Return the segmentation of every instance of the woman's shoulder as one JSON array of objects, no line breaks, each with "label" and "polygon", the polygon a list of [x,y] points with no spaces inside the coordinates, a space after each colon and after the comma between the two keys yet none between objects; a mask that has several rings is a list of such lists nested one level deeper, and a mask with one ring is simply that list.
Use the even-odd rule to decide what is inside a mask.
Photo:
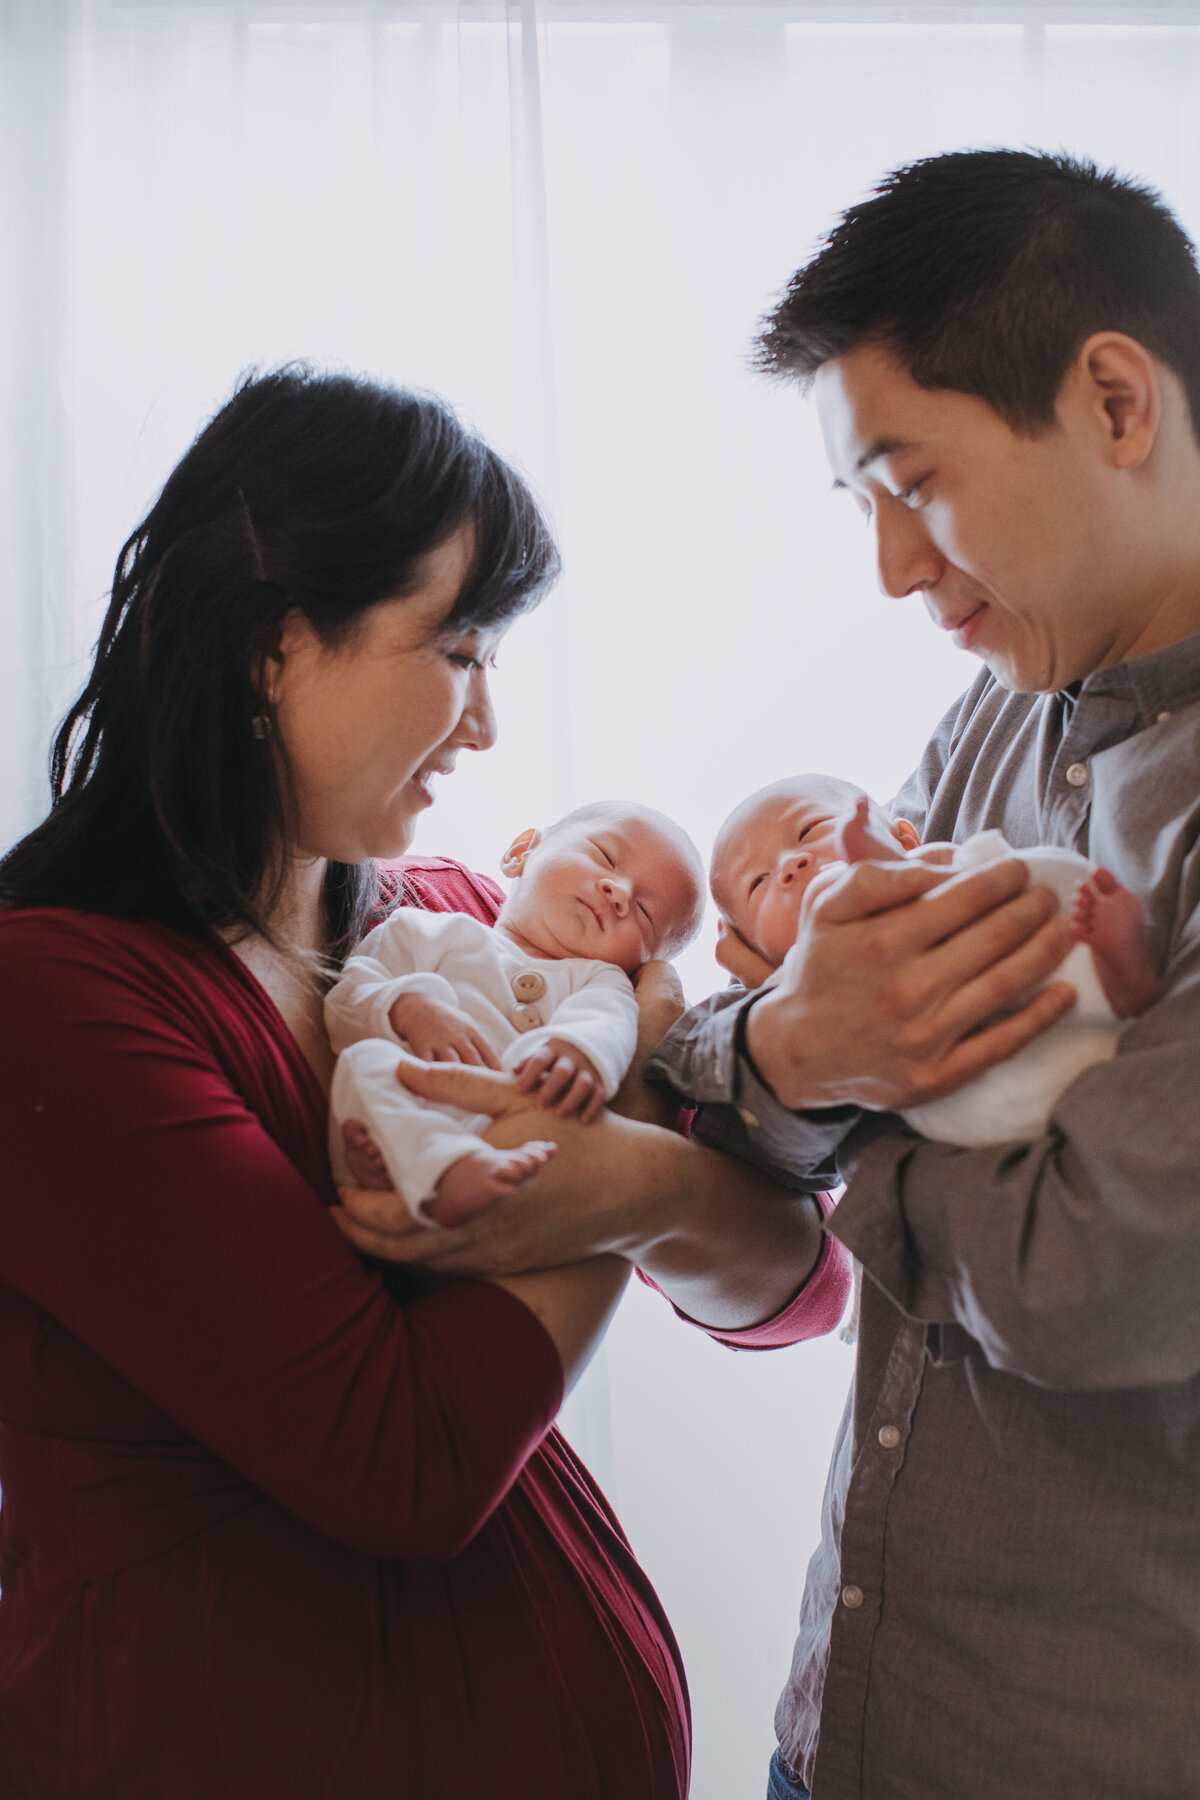
[{"label": "woman's shoulder", "polygon": [[498,883],[455,860],[441,857],[406,857],[396,864],[386,865],[381,871],[380,917],[386,917],[395,907],[403,905],[429,912],[466,914],[489,926],[493,924],[503,902],[504,894]]},{"label": "woman's shoulder", "polygon": [[216,977],[219,957],[213,942],[202,934],[185,933],[154,921],[105,914],[55,905],[33,905],[0,910],[0,980],[8,994],[27,989],[52,1010],[55,996],[110,995],[118,988],[131,996],[193,993],[207,984],[206,976]]}]

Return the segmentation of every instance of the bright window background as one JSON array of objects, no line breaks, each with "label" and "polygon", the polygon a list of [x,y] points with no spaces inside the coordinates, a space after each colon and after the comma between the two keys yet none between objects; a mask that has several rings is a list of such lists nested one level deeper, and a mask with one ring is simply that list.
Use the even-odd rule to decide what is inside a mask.
[{"label": "bright window background", "polygon": [[[557,595],[505,643],[494,685],[503,736],[491,756],[467,759],[421,827],[418,846],[491,870],[514,832],[598,796],[636,796],[679,817],[706,853],[721,816],[753,786],[807,766],[840,772],[887,798],[974,667],[932,631],[918,601],[881,601],[852,503],[832,497],[811,409],[747,371],[754,322],[836,213],[889,166],[944,149],[999,143],[1065,147],[1146,177],[1200,232],[1200,12],[1190,6],[888,7],[733,4],[140,4],[135,0],[8,0],[0,30],[0,230],[0,758],[0,842],[10,842],[42,812],[48,726],[79,683],[117,548],[194,432],[245,367],[304,357],[438,389],[529,471],[559,522],[568,571]],[[759,1800],[808,1557],[816,1541],[825,1466],[852,1359],[836,1339],[772,1356],[734,1356],[678,1325],[661,1300],[635,1290],[564,1421],[607,1488],[676,1625],[690,1672],[696,1730],[695,1800]],[[693,999],[718,986],[710,923],[683,965]]]}]

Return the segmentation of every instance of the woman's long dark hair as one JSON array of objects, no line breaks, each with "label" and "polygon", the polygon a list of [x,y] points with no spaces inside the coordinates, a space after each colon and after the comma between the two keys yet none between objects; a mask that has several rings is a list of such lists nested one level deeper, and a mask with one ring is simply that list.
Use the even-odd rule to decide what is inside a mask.
[{"label": "woman's long dark hair", "polygon": [[[263,710],[257,677],[286,613],[297,607],[326,645],[337,646],[371,606],[413,590],[424,557],[468,521],[475,527],[474,561],[447,625],[460,630],[495,625],[534,605],[558,573],[558,551],[536,503],[520,476],[433,396],[291,367],[245,380],[193,443],[120,553],[91,676],[57,733],[51,760],[52,808],[47,818],[0,861],[0,905],[51,904],[156,920],[181,929],[230,928],[264,932],[286,873],[289,795],[273,741],[255,738],[252,722]],[[335,962],[359,933],[376,895],[375,865],[329,865],[325,892],[328,941]]]}]

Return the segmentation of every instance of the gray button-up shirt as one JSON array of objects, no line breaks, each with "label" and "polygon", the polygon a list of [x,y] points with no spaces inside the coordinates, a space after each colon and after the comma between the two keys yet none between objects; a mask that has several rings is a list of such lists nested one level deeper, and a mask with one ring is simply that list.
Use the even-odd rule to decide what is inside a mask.
[{"label": "gray button-up shirt", "polygon": [[757,1079],[740,1044],[748,997],[734,989],[688,1014],[660,1049],[659,1074],[703,1106],[698,1134],[812,1188],[850,1181],[830,1226],[866,1267],[856,1380],[829,1472],[821,1544],[810,1564],[791,1676],[776,1715],[782,1751],[820,1800],[1182,1800],[1200,1795],[1200,636],[1089,677],[1077,691],[1042,697],[1007,694],[985,671],[947,716],[894,808],[935,840],[997,827],[1014,846],[1065,845],[1106,866],[1147,903],[1152,954],[1166,997],[1124,1028],[1116,1058],[1084,1073],[1060,1099],[1044,1139],[969,1150],[919,1139],[888,1115],[789,1113]]}]

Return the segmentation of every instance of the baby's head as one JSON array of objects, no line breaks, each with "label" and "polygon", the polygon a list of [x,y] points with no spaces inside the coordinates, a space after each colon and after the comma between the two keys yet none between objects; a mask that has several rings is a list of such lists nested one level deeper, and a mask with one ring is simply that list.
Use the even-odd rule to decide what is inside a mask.
[{"label": "baby's head", "polygon": [[687,835],[667,817],[645,806],[601,801],[576,810],[545,830],[523,831],[505,852],[501,869],[514,883],[497,923],[534,955],[550,958],[579,957],[612,963],[630,973],[650,959],[675,955],[696,935],[704,909],[703,862]]},{"label": "baby's head", "polygon": [[839,831],[862,799],[868,799],[871,832],[894,842],[899,855],[917,843],[917,835],[906,821],[895,822],[854,784],[822,774],[804,774],[760,789],[735,808],[720,828],[712,856],[709,884],[722,921],[772,968],[778,968],[794,942],[804,893],[818,870],[840,859]]}]

